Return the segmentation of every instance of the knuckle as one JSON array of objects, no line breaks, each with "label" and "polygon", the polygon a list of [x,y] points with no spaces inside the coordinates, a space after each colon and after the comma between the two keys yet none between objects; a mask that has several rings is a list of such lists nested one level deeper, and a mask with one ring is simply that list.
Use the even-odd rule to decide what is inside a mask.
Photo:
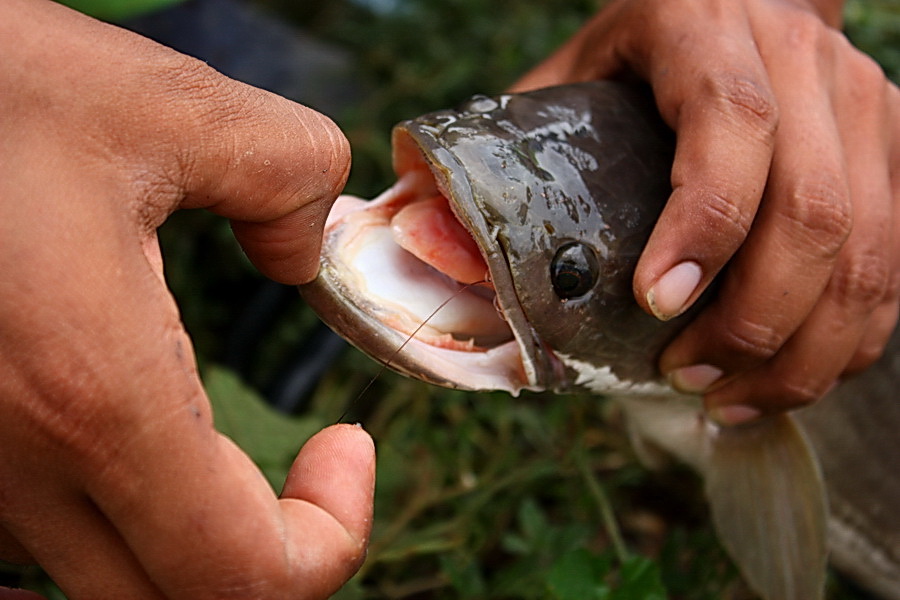
[{"label": "knuckle", "polygon": [[722,113],[748,127],[753,135],[771,144],[779,121],[779,111],[774,97],[770,90],[750,77],[732,72],[717,72],[705,77],[704,85],[706,93]]},{"label": "knuckle", "polygon": [[789,48],[817,52],[804,54],[806,56],[821,56],[821,50],[831,47],[833,30],[826,25],[819,17],[812,12],[800,9],[796,9],[782,12],[784,29],[787,33],[785,43]]},{"label": "knuckle", "polygon": [[807,378],[789,378],[782,383],[780,395],[780,404],[786,408],[798,408],[812,404],[818,401],[826,392],[828,388],[828,382],[813,381]]},{"label": "knuckle", "polygon": [[164,110],[170,110],[190,118],[178,122],[180,127],[193,121],[194,126],[203,127],[216,126],[223,127],[229,125],[237,116],[237,111],[233,110],[237,91],[241,87],[202,61],[183,54],[172,51],[163,53],[159,60],[155,61],[153,70],[146,75],[147,89],[163,97],[157,99]]},{"label": "knuckle", "polygon": [[886,348],[897,325],[900,309],[895,296],[883,302],[872,314],[868,321],[865,331],[859,344],[845,368],[844,373],[849,374],[856,373],[872,365],[882,357]]},{"label": "knuckle", "polygon": [[838,269],[833,273],[830,285],[832,292],[845,304],[853,304],[858,306],[865,312],[869,312],[882,302],[889,289],[890,277],[888,261],[884,254],[872,248],[863,252],[857,253],[844,259]]},{"label": "knuckle", "polygon": [[238,172],[257,178],[257,187],[263,192],[248,209],[247,220],[257,220],[262,215],[285,214],[308,202],[334,199],[343,187],[350,172],[350,145],[342,131],[331,119],[313,110],[281,97],[228,78],[198,60],[174,53],[157,75],[166,82],[162,89],[169,107],[176,111],[185,130],[176,132],[176,139],[188,139],[194,142],[180,145],[182,151],[177,157],[181,180],[194,181],[194,173],[210,166],[202,160],[213,155],[223,172],[221,179],[231,180]]},{"label": "knuckle", "polygon": [[774,356],[783,344],[784,338],[770,325],[745,319],[737,319],[726,324],[723,342],[726,351],[754,362],[762,362]]},{"label": "knuckle", "polygon": [[847,87],[860,102],[881,102],[887,96],[889,83],[883,69],[877,61],[868,55],[853,48],[844,37],[844,42],[850,49],[847,60]]},{"label": "knuckle", "polygon": [[742,241],[748,236],[753,216],[746,208],[744,204],[729,196],[710,190],[699,207],[704,213],[701,220],[709,231],[716,231],[723,239]]},{"label": "knuckle", "polygon": [[824,173],[815,178],[803,178],[796,182],[783,206],[784,216],[791,225],[792,233],[801,235],[815,254],[828,258],[834,258],[843,246],[849,235],[853,224],[853,218],[848,189],[843,178],[833,174]]},{"label": "knuckle", "polygon": [[874,341],[863,344],[854,353],[845,369],[845,373],[850,374],[859,372],[867,368],[879,360],[883,354],[886,346],[886,340],[881,341]]}]

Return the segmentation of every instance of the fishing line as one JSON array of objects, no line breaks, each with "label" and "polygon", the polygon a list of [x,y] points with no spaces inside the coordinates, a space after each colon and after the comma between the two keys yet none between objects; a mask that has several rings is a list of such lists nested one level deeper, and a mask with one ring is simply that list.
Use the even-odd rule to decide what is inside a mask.
[{"label": "fishing line", "polygon": [[343,423],[345,418],[351,409],[355,407],[375,382],[386,370],[390,368],[394,360],[404,348],[434,316],[454,299],[473,286],[489,283],[489,279],[483,279],[478,281],[466,284],[462,284],[462,287],[455,292],[434,309],[413,331],[406,339],[390,356],[387,360],[381,363],[381,367],[351,403],[347,407],[336,423]]}]

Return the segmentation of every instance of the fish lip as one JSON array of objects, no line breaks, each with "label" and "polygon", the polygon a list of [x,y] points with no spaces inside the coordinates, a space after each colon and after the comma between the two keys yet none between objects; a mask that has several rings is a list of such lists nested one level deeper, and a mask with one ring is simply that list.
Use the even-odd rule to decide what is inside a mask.
[{"label": "fish lip", "polygon": [[404,122],[395,127],[392,134],[393,159],[398,176],[403,177],[411,170],[426,165],[438,189],[446,199],[460,223],[470,233],[481,250],[496,292],[497,302],[518,344],[526,379],[524,388],[538,390],[565,388],[568,379],[565,365],[543,341],[527,319],[514,285],[505,248],[496,228],[490,224],[475,197],[472,184],[466,170],[455,154],[442,143],[441,133],[454,122],[454,117],[449,112],[438,127],[418,120]]}]

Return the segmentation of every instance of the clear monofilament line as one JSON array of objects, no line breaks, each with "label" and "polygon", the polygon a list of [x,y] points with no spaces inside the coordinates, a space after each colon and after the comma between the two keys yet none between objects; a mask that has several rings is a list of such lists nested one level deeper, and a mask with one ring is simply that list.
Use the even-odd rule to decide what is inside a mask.
[{"label": "clear monofilament line", "polygon": [[337,423],[342,423],[350,410],[360,401],[374,383],[386,370],[390,368],[394,360],[406,346],[433,317],[459,295],[473,286],[489,283],[488,278],[465,284],[439,305],[422,321],[404,341],[381,365],[378,371],[350,404],[338,420]]}]

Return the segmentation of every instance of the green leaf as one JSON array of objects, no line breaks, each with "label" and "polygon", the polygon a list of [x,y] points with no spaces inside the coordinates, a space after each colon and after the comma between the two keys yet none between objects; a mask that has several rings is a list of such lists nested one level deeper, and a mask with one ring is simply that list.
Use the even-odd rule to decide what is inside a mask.
[{"label": "green leaf", "polygon": [[662,582],[658,566],[648,558],[640,556],[631,556],[622,566],[620,572],[620,583],[610,596],[608,600],[667,600],[667,591]]},{"label": "green leaf", "polygon": [[290,466],[303,443],[326,424],[315,418],[294,418],[283,415],[270,408],[256,391],[247,386],[237,375],[225,368],[214,365],[203,369],[203,380],[213,408],[215,427],[239,445],[261,469],[275,489],[280,489]]},{"label": "green leaf", "polygon": [[519,509],[518,518],[520,525],[523,539],[532,542],[540,542],[545,538],[548,528],[548,523],[543,513],[536,503],[532,498],[528,498],[522,504]]},{"label": "green leaf", "polygon": [[[554,599],[559,600],[604,600],[609,598],[609,589],[604,581],[609,569],[609,561],[592,554],[584,548],[571,551],[560,557],[551,567],[547,577],[548,588]],[[640,595],[632,598],[642,598]]]}]

